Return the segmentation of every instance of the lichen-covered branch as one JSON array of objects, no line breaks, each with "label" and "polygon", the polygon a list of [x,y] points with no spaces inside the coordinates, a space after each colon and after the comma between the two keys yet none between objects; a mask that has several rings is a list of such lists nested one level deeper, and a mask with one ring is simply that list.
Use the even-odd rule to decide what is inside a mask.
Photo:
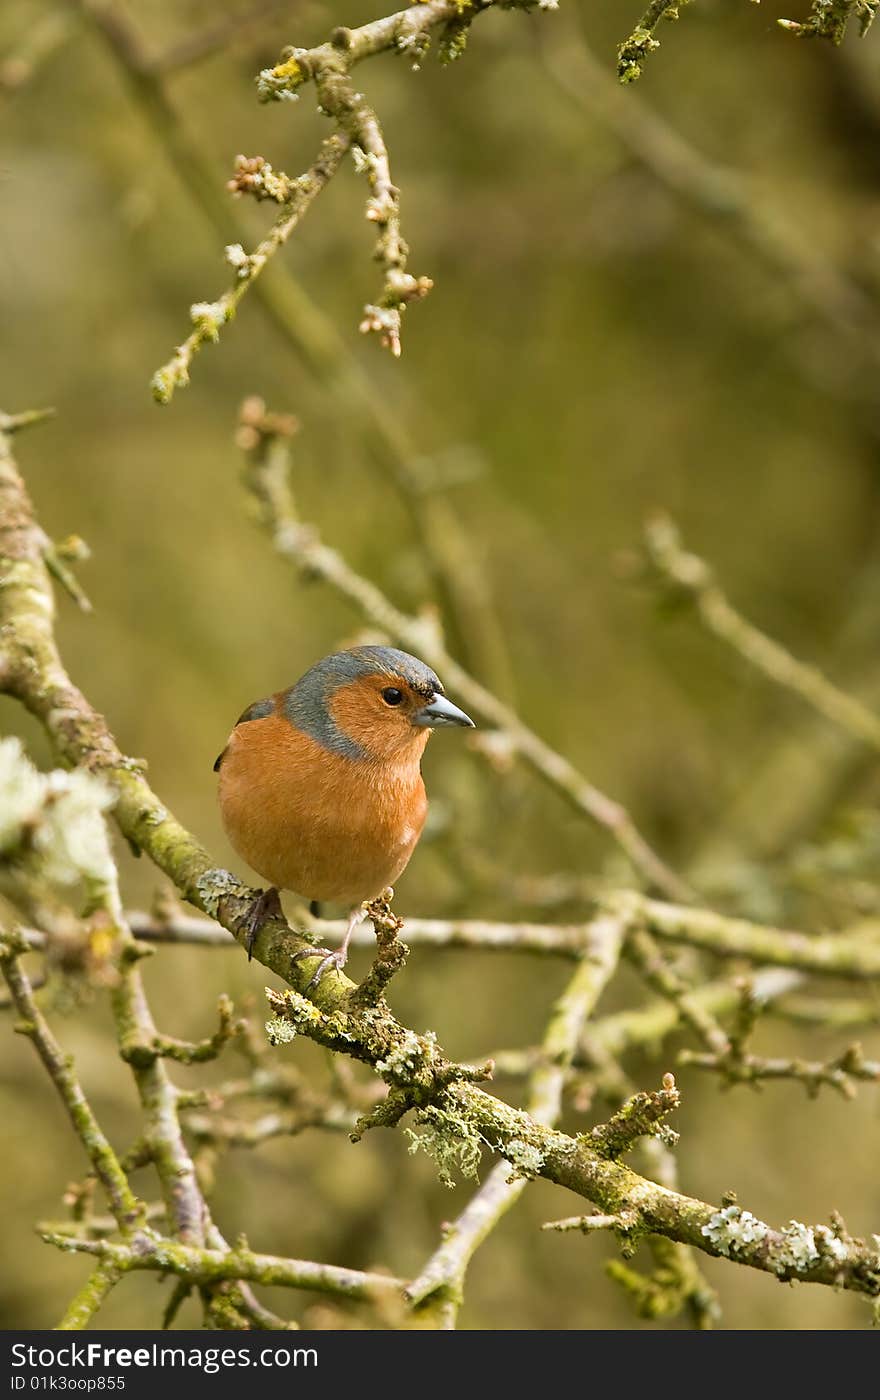
[{"label": "lichen-covered branch", "polygon": [[862,934],[810,935],[766,926],[703,909],[691,909],[629,893],[619,896],[630,910],[634,925],[640,920],[655,937],[700,948],[717,956],[745,958],[758,965],[765,964],[856,980],[870,979],[880,975],[880,929],[876,938]]},{"label": "lichen-covered branch", "polygon": [[[354,144],[356,168],[366,176],[371,191],[366,215],[378,228],[377,257],[385,271],[385,285],[377,302],[366,306],[360,330],[375,333],[396,358],[401,353],[401,314],[407,304],[424,296],[433,285],[427,277],[413,277],[406,269],[408,250],[400,232],[399,193],[391,178],[388,153],[377,114],[351,80],[351,67],[365,59],[389,50],[412,57],[416,68],[436,31],[441,35],[440,56],[448,60],[461,54],[471,22],[482,12],[495,6],[499,0],[425,0],[420,4],[353,29],[337,27],[328,42],[310,49],[288,47],[275,67],[263,70],[257,80],[258,94],[264,102],[296,99],[300,88],[310,81],[315,85],[322,110],[332,117]],[[526,10],[555,8],[555,0],[506,0],[506,7]]]},{"label": "lichen-covered branch", "polygon": [[369,1301],[382,1291],[401,1291],[403,1282],[389,1275],[366,1273],[334,1266],[256,1253],[239,1242],[229,1250],[197,1249],[168,1240],[144,1238],[136,1252],[106,1240],[75,1239],[44,1233],[44,1239],[60,1248],[93,1256],[120,1273],[148,1270],[176,1275],[192,1285],[206,1286],[226,1281],[245,1280],[262,1284],[332,1293],[353,1299]]},{"label": "lichen-covered branch", "polygon": [[[798,37],[816,37],[829,39],[836,44],[841,44],[851,20],[858,24],[860,36],[866,35],[876,17],[880,0],[813,0],[809,17],[804,23],[781,18],[777,22],[780,26]],[[623,84],[633,82],[641,76],[644,57],[661,46],[654,33],[662,19],[675,20],[688,0],[652,0],[633,31],[620,46],[618,52],[618,77]]]},{"label": "lichen-covered branch", "polygon": [[880,6],[880,0],[813,0],[809,16],[806,21],[800,22],[787,19],[778,19],[778,25],[798,37],[815,38],[826,38],[837,46],[843,41],[851,20],[857,24],[860,37],[864,38],[873,24]]},{"label": "lichen-covered branch", "polygon": [[713,1015],[695,994],[694,990],[676,970],[670,967],[650,934],[636,927],[631,929],[626,944],[627,955],[651,988],[670,1000],[677,1010],[677,1022],[690,1028],[712,1053],[723,1055],[729,1051],[729,1040]]},{"label": "lichen-covered branch", "polygon": [[717,1072],[725,1084],[746,1083],[758,1088],[763,1081],[784,1079],[802,1082],[809,1096],[815,1097],[823,1085],[832,1087],[848,1100],[855,1096],[855,1081],[877,1083],[880,1079],[880,1062],[865,1058],[860,1046],[856,1043],[846,1048],[841,1054],[826,1062],[777,1057],[764,1057],[746,1053],[722,1055],[685,1050],[680,1053],[679,1060],[681,1064]]},{"label": "lichen-covered branch", "polygon": [[100,1310],[113,1287],[118,1283],[122,1276],[122,1272],[112,1261],[101,1261],[93,1271],[83,1286],[74,1296],[57,1325],[57,1330],[84,1330]]},{"label": "lichen-covered branch", "polygon": [[465,19],[469,22],[491,9],[501,7],[526,11],[556,9],[558,0],[421,0],[418,4],[372,21],[356,28],[336,27],[327,43],[311,48],[288,47],[277,65],[262,71],[257,80],[258,93],[262,101],[284,101],[296,96],[301,88],[311,81],[319,83],[326,72],[336,70],[341,63],[347,73],[355,64],[384,52],[392,52],[417,60],[423,57],[434,33]]},{"label": "lichen-covered branch", "polygon": [[681,9],[689,0],[652,0],[632,32],[620,45],[618,51],[618,77],[621,83],[627,84],[635,81],[642,75],[642,65],[646,56],[660,47],[660,42],[655,37],[655,32],[661,21],[678,19]]},{"label": "lichen-covered branch", "polygon": [[226,259],[236,273],[234,283],[215,301],[210,303],[196,302],[189,313],[195,329],[177,348],[172,358],[155,372],[152,381],[153,395],[159,403],[168,404],[176,388],[188,384],[191,365],[194,357],[205,344],[217,342],[223,326],[234,318],[239,303],[272,258],[287,241],[314,200],[323,190],[338,169],[349,147],[349,139],[344,133],[332,135],[325,140],[317,158],[308,171],[293,181],[285,177],[282,211],[269,233],[251,253],[246,253],[239,243],[226,246]]},{"label": "lichen-covered branch", "polygon": [[[538,1061],[530,1076],[528,1109],[537,1122],[553,1127],[561,1112],[564,1086],[584,1024],[615,971],[626,927],[620,917],[601,915],[589,926],[587,946],[576,972],[552,1011]],[[501,1218],[518,1201],[529,1179],[529,1154],[524,1145],[518,1163],[514,1157],[514,1175],[507,1163],[498,1163],[462,1213],[444,1232],[444,1240],[406,1291],[411,1302],[422,1314],[437,1317],[443,1327],[454,1326],[455,1316],[462,1300],[465,1277],[472,1256]]]}]

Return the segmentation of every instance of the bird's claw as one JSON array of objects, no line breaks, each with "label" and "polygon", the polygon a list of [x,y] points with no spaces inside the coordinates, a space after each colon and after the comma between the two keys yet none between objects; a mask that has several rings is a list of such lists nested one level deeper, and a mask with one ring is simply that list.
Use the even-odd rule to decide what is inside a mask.
[{"label": "bird's claw", "polygon": [[253,950],[257,935],[267,919],[274,917],[284,918],[278,890],[275,886],[268,889],[260,891],[251,903],[247,913],[241,920],[239,925],[246,933],[245,945],[249,962],[252,958]]},{"label": "bird's claw", "polygon": [[321,960],[315,972],[310,979],[305,990],[308,992],[320,982],[331,966],[337,971],[341,972],[347,962],[347,950],[340,948],[332,951],[322,947],[310,947],[292,955],[294,961],[320,956]]}]

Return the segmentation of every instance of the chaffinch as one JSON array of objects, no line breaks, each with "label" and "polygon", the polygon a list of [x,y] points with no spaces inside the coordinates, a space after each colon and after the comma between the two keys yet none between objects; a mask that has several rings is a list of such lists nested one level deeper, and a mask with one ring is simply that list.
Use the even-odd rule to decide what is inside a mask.
[{"label": "chaffinch", "polygon": [[407,866],[425,823],[428,803],[419,764],[432,728],[443,726],[473,727],[473,721],[445,697],[440,680],[426,664],[399,650],[381,646],[363,646],[329,655],[312,667],[293,687],[250,705],[240,717],[214,767],[219,773],[219,802],[225,829],[237,853],[272,886],[261,895],[249,918],[249,955],[256,931],[269,912],[280,913],[279,889],[291,890],[313,903],[340,902],[351,909],[344,940],[338,950],[315,949],[323,955],[313,983],[331,966],[344,967],[352,934],[365,913],[364,905],[396,881]]}]

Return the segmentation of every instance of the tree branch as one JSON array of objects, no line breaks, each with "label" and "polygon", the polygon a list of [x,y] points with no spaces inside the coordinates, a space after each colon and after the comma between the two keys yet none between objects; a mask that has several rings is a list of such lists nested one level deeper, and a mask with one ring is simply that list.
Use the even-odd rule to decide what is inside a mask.
[{"label": "tree branch", "polygon": [[[302,994],[307,970],[290,955],[310,946],[281,920],[271,919],[259,931],[254,950],[256,957],[293,987],[284,998],[272,996],[278,1020],[323,1045],[373,1066],[405,1103],[432,1113],[437,1137],[491,1148],[514,1166],[571,1189],[596,1204],[603,1213],[635,1212],[640,1229],[784,1278],[837,1285],[874,1297],[880,1295],[880,1257],[875,1249],[836,1230],[793,1223],[780,1232],[732,1204],[720,1208],[647,1180],[612,1156],[590,1135],[574,1138],[545,1126],[470,1082],[478,1072],[450,1063],[430,1035],[420,1037],[400,1024],[382,1004],[358,1012],[351,1008],[352,983],[342,975],[324,977],[310,1003]],[[122,831],[170,875],[182,895],[230,928],[243,943],[247,936],[240,922],[254,893],[214,864],[192,836],[173,819],[132,764],[123,759],[107,727],[66,675],[54,642],[52,595],[28,498],[6,445],[0,460],[0,610],[3,685],[38,716],[63,758],[101,772],[117,793],[116,816]],[[710,931],[754,935],[749,925],[628,895],[630,902],[613,910],[657,932],[666,919],[673,936]],[[211,1278],[249,1277],[250,1263],[240,1250],[206,1261],[204,1252],[176,1243],[164,1263],[161,1240],[151,1254],[169,1270],[208,1269]],[[766,944],[816,948],[822,941],[759,929],[757,957],[767,961]],[[121,1262],[105,1240],[75,1245],[112,1263]],[[813,957],[823,971],[841,971],[841,959]]]},{"label": "tree branch", "polygon": [[[626,925],[618,916],[599,916],[589,927],[589,944],[575,973],[553,1010],[547,1025],[540,1057],[530,1076],[528,1112],[540,1123],[553,1127],[561,1112],[564,1086],[584,1024],[616,969]],[[525,1153],[518,1174],[511,1175],[508,1163],[498,1163],[457,1220],[446,1229],[443,1242],[406,1290],[411,1304],[439,1318],[443,1327],[454,1326],[456,1314],[462,1300],[466,1271],[477,1248],[520,1197],[528,1181]]]},{"label": "tree branch", "polygon": [[676,526],[668,517],[660,516],[651,521],[645,531],[647,557],[659,580],[682,598],[691,602],[705,627],[776,684],[796,694],[829,720],[874,750],[880,750],[880,717],[853,697],[840,690],[816,668],[800,661],[748,621],[731,606],[705,561],[683,549]]}]

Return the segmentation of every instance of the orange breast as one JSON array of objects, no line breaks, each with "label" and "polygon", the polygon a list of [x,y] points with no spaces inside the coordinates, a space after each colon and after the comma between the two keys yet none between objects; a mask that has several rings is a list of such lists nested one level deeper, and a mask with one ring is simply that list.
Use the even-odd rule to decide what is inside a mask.
[{"label": "orange breast", "polygon": [[374,897],[397,879],[407,865],[425,822],[427,800],[419,766],[426,736],[415,733],[412,749],[391,762],[354,761],[329,751],[292,727],[284,717],[275,714],[239,725],[232,733],[220,767],[219,796],[222,818],[231,843],[242,858],[268,882],[311,899],[352,904]]}]

